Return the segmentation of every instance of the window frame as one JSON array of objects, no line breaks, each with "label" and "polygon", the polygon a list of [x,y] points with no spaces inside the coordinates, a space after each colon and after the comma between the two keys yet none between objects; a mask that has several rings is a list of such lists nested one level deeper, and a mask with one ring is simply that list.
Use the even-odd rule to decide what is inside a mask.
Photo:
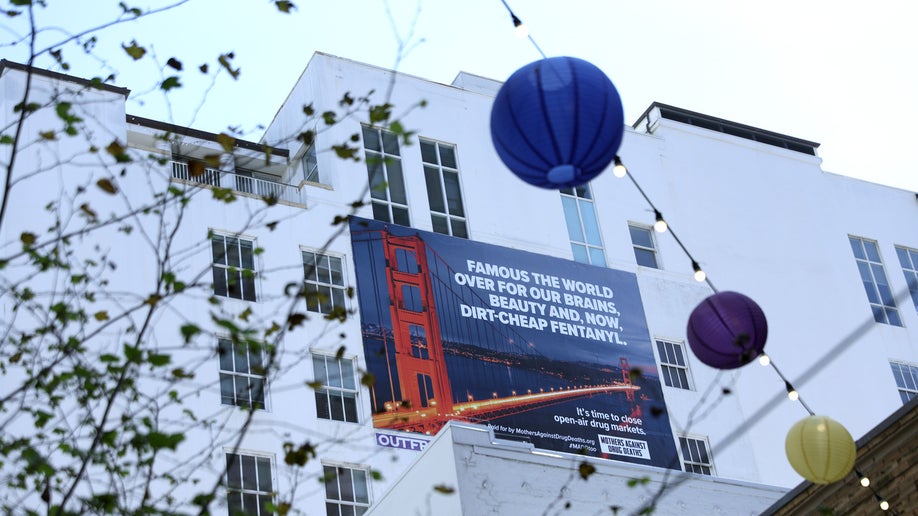
[{"label": "window frame", "polygon": [[918,313],[918,249],[912,248],[906,246],[896,245],[895,250],[910,294],[917,313]]},{"label": "window frame", "polygon": [[[362,424],[360,390],[357,356],[344,356],[339,358],[334,354],[317,350],[310,350],[313,367],[313,377],[317,418],[336,422]],[[329,372],[329,361],[338,362],[338,369],[341,373],[340,380],[340,385],[329,385],[328,380],[333,377]],[[319,377],[317,373],[317,359],[322,359],[324,379]],[[340,417],[338,417],[333,403],[336,398],[340,399]],[[346,399],[353,399],[353,416],[349,418],[349,407]],[[350,375],[350,383],[353,387],[348,386],[347,375]],[[324,404],[325,410],[320,410]]]},{"label": "window frame", "polygon": [[[608,259],[603,240],[598,214],[590,183],[586,183],[580,186],[564,188],[559,190],[561,196],[563,212],[574,261],[603,267],[607,267]],[[590,241],[588,227],[584,219],[583,204],[589,204],[595,226],[595,236],[598,243]],[[569,219],[569,206],[572,201],[578,219],[574,221]],[[594,252],[599,253],[602,263],[596,263]],[[574,233],[574,229],[579,230],[580,239]],[[582,254],[577,253],[582,247]],[[580,189],[584,189],[581,195]]]},{"label": "window frame", "polygon": [[[849,245],[854,255],[860,278],[868,298],[868,302],[876,322],[902,327],[903,324],[889,279],[889,275],[886,273],[878,242],[876,241],[853,235],[848,235]],[[878,270],[882,275],[888,291],[885,295],[881,288],[884,284],[877,281],[877,274]],[[870,277],[869,287],[862,266],[863,264]],[[868,244],[872,247],[876,255],[876,260],[872,259]],[[887,297],[891,304],[887,304],[883,297]],[[855,250],[855,244],[859,246]]]},{"label": "window frame", "polygon": [[[689,365],[685,342],[670,339],[660,338],[654,338],[654,349],[660,368],[660,376],[663,381],[664,386],[677,389],[693,391],[695,390],[693,379]],[[660,348],[661,344],[665,348],[667,344],[673,347],[673,354],[681,354],[683,364],[673,363],[669,361],[669,357],[664,357]],[[673,377],[671,371],[680,372],[684,372],[684,378],[680,377],[677,373],[676,377],[680,384],[684,382],[686,385],[675,385],[669,384]]]},{"label": "window frame", "polygon": [[[235,233],[231,233],[210,229],[209,234],[209,242],[211,250],[211,274],[213,282],[213,295],[215,296],[247,302],[258,302],[260,297],[259,292],[259,277],[258,270],[260,270],[258,247],[256,237]],[[228,239],[237,240],[239,267],[227,263],[218,263],[218,257],[214,251],[214,247],[217,239],[222,239],[223,245],[223,254],[222,258],[224,262],[229,262],[229,256]],[[236,283],[242,287],[239,297],[232,296],[230,275],[235,270],[238,274]],[[249,243],[251,251],[251,269],[244,266],[245,259],[244,255],[243,242]],[[218,292],[217,270],[222,270],[224,292]],[[252,275],[250,283],[245,276],[245,271],[251,271]],[[250,292],[250,298],[246,296]],[[249,284],[248,288],[244,287]]]},{"label": "window frame", "polygon": [[[227,510],[228,516],[235,516],[240,513],[255,516],[266,516],[275,514],[268,510],[261,511],[265,508],[263,503],[258,503],[254,512],[246,511],[245,506],[246,495],[257,497],[255,498],[267,497],[269,503],[274,503],[277,483],[274,455],[231,449],[224,449],[225,472],[224,476]],[[244,457],[254,459],[255,489],[247,488],[245,478],[246,471],[243,462]],[[231,468],[230,455],[239,457],[239,487],[231,486]],[[262,489],[261,476],[259,472],[259,461],[267,461],[269,478],[269,490]],[[235,493],[239,493],[239,509],[234,512],[231,496]]]},{"label": "window frame", "polygon": [[[316,288],[316,292],[321,292],[322,288],[328,289],[329,293],[326,301],[317,296],[307,296],[306,301],[306,311],[327,315],[332,314],[339,302],[342,309],[346,311],[349,309],[346,263],[345,255],[301,246],[300,248],[304,272],[304,285],[308,289],[304,292],[309,293],[308,286],[313,284]],[[327,259],[329,265],[328,270],[329,281],[324,281],[319,278],[320,268],[317,264],[321,258]],[[340,284],[334,284],[332,260],[339,262],[340,268]],[[316,260],[313,272],[315,280],[310,279],[307,259],[307,255],[311,255]],[[330,310],[325,311],[325,302],[330,304]]]},{"label": "window frame", "polygon": [[[243,372],[234,370],[237,366],[236,355],[236,346],[243,344],[233,343],[229,335],[217,335],[217,342],[218,372],[219,378],[221,405],[249,408],[268,411],[269,403],[269,393],[267,371],[262,374],[251,372],[252,362],[250,355],[253,351],[249,346],[246,350],[246,365],[250,370]],[[261,406],[256,406],[257,401],[253,400],[250,379],[260,379],[262,383],[262,397]],[[222,348],[224,343],[229,344],[232,348],[233,357],[230,359],[233,369],[224,369],[224,364]],[[247,400],[239,399],[239,390],[236,383],[238,378],[244,378],[249,385],[247,390],[249,395]],[[228,403],[223,388],[224,377],[230,377],[233,384],[233,394],[232,403]],[[265,364],[264,343],[258,351],[263,369]],[[250,404],[240,403],[248,400]]]},{"label": "window frame", "polygon": [[[629,235],[635,257],[635,261],[638,266],[647,268],[662,269],[659,253],[659,248],[657,244],[655,232],[652,227],[637,223],[628,222]],[[648,247],[642,244],[636,242],[632,233],[632,229],[646,232],[649,236],[652,247]],[[650,252],[654,261],[654,265],[647,265],[640,263],[638,256],[638,250]]]},{"label": "window frame", "polygon": [[[464,200],[461,176],[459,172],[457,145],[427,138],[419,137],[419,145],[421,152],[421,159],[431,216],[431,224],[434,232],[469,239],[468,224]],[[453,209],[450,205],[447,189],[446,174],[455,174],[456,186],[458,193],[458,214],[452,213]],[[443,164],[442,150],[443,146],[452,150],[455,168]],[[425,145],[432,146],[436,162],[427,161],[424,150]],[[432,191],[430,178],[428,173],[429,169],[435,171],[437,192]],[[445,232],[438,228],[437,220],[445,220]],[[434,204],[435,200],[444,207],[444,211],[434,210]]]},{"label": "window frame", "polygon": [[[368,182],[370,189],[370,203],[374,220],[406,226],[410,226],[410,211],[408,203],[408,191],[398,139],[396,134],[383,128],[361,124],[362,135]],[[390,170],[396,162],[400,171],[400,185],[391,179]],[[404,196],[404,203],[393,200],[392,190],[395,185]],[[377,190],[374,186],[375,175],[379,170],[382,174],[379,183],[385,183],[386,187]],[[386,146],[386,134],[391,135],[390,141],[394,140],[395,148],[395,153],[389,152]],[[379,149],[373,149],[368,146],[368,133],[372,133],[375,138],[375,144]],[[396,210],[404,211],[404,220],[396,221]],[[378,216],[377,209],[385,209],[387,217],[383,219]],[[379,168],[374,172],[374,164],[378,162]],[[385,197],[377,197],[380,193]]]},{"label": "window frame", "polygon": [[[918,397],[918,364],[915,364],[897,360],[890,360],[890,365],[895,382],[903,405],[908,403],[913,399]],[[907,385],[909,380],[911,380],[911,386]],[[904,374],[908,371],[908,377]],[[900,384],[900,375],[902,381]]]},{"label": "window frame", "polygon": [[[369,466],[322,461],[323,475],[325,486],[326,516],[338,516],[342,514],[353,514],[361,516],[367,512],[372,505],[372,493],[370,482],[372,475]],[[345,500],[344,496],[347,491],[341,487],[342,471],[347,471],[350,485],[350,492],[353,496],[353,500]],[[358,501],[359,493],[356,487],[355,475],[356,471],[362,473],[363,479],[363,492],[366,501]],[[329,486],[333,481],[337,497],[331,497],[335,493],[330,492]],[[346,513],[341,512],[342,507],[350,507],[354,509]],[[330,468],[335,472],[329,472]]]},{"label": "window frame", "polygon": [[[695,434],[687,434],[681,433],[677,435],[677,448],[679,455],[682,468],[684,472],[699,474],[712,477],[716,476],[716,472],[713,460],[713,453],[707,436]],[[683,450],[683,440],[686,440],[686,448],[691,443],[703,445],[703,453],[707,455],[708,462],[702,461],[703,457],[699,456],[696,460],[691,457],[687,459]],[[707,468],[709,472],[700,471],[696,471],[695,467],[703,470]],[[693,451],[689,448],[690,453]]]}]

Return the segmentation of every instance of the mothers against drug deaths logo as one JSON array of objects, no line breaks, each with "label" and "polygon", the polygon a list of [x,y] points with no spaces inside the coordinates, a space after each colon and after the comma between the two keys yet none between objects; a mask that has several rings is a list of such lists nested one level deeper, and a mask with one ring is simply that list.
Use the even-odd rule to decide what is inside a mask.
[{"label": "mothers against drug deaths logo", "polygon": [[374,427],[434,434],[450,419],[490,425],[497,435],[531,442],[539,448],[572,452],[656,466],[679,468],[636,278],[634,274],[354,217],[350,225],[367,370],[376,377],[371,393]]}]

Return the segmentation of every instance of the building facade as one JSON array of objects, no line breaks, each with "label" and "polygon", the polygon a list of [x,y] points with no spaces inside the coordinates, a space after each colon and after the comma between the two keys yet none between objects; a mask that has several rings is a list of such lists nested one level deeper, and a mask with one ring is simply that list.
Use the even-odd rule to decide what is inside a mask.
[{"label": "building facade", "polygon": [[[772,368],[755,364],[722,373],[696,360],[686,339],[686,321],[696,305],[717,289],[745,293],[763,308],[770,327],[765,351],[813,411],[837,419],[858,439],[915,395],[918,376],[918,201],[915,194],[822,171],[815,143],[655,102],[627,131],[619,153],[631,178],[605,173],[582,187],[553,191],[527,186],[505,169],[489,141],[489,114],[499,82],[461,72],[449,86],[317,52],[258,143],[243,141],[126,114],[127,91],[3,62],[3,127],[14,128],[27,82],[38,107],[25,120],[16,154],[2,155],[13,181],[0,241],[8,251],[26,242],[24,235],[65,221],[55,238],[79,238],[75,258],[104,257],[119,266],[104,287],[110,293],[84,331],[109,336],[96,350],[100,357],[119,356],[132,328],[148,328],[142,348],[169,358],[169,368],[141,374],[144,395],[165,401],[155,412],[160,424],[184,435],[146,488],[161,506],[192,512],[191,497],[213,484],[212,512],[268,513],[287,503],[305,514],[532,514],[539,506],[634,511],[651,502],[660,514],[758,514],[801,480],[784,459],[784,434],[807,410],[787,398],[786,385]],[[14,293],[27,281],[11,273],[6,282],[4,318],[10,328],[40,324],[38,315],[16,316]],[[123,328],[104,319],[132,303],[150,307],[153,293],[169,303],[148,322],[134,310]],[[86,233],[67,233],[81,215],[94,227],[127,211],[133,215]],[[152,409],[125,402],[113,410],[124,417],[150,416]],[[10,362],[3,385],[19,385],[29,372]],[[79,135],[67,136],[61,101],[79,120]],[[101,418],[75,436],[85,440],[114,422]],[[11,419],[4,429],[27,436],[33,423]],[[648,198],[669,224],[670,232],[653,231],[657,216]],[[59,279],[42,279],[48,292],[60,287]],[[53,448],[49,443],[42,453],[61,464]],[[708,276],[696,282],[693,260]],[[123,494],[145,487],[127,482]],[[94,476],[91,490],[108,485]]]}]

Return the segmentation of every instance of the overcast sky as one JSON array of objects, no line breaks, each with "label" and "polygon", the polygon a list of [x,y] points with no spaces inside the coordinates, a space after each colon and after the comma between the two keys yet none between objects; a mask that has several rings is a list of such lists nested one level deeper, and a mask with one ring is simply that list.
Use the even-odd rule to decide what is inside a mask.
[{"label": "overcast sky", "polygon": [[[604,70],[618,88],[624,102],[626,122],[632,123],[653,100],[820,143],[824,170],[918,192],[918,159],[914,143],[918,125],[918,38],[913,27],[918,9],[906,0],[879,1],[870,4],[840,0],[774,0],[754,3],[729,0],[507,0],[547,56],[569,55],[589,60]],[[118,71],[117,84],[133,89],[127,112],[212,131],[234,126],[250,130],[249,138],[258,139],[257,124],[268,124],[315,50],[449,83],[460,70],[501,80],[540,56],[529,40],[516,38],[502,0],[321,0],[293,0],[298,8],[290,15],[279,14],[269,0],[193,0],[179,8],[102,32],[95,51],[102,59],[88,59],[72,47],[64,53],[74,65],[70,73],[88,77]],[[90,10],[84,2],[49,0],[51,9],[37,12],[39,23],[52,23],[72,32],[110,18],[119,11],[115,0],[94,0]],[[183,91],[166,104],[160,93],[149,88],[159,75],[152,54],[162,66],[173,55],[186,63]],[[237,82],[222,76],[201,103],[205,83],[193,69],[230,50],[242,72]],[[137,63],[131,63],[120,46],[133,39],[153,52]],[[23,30],[23,16],[0,28],[1,41],[11,42]],[[23,61],[27,55],[23,46],[5,46],[0,51],[7,58]],[[135,0],[127,4],[150,8],[172,2]],[[46,42],[60,35],[58,31],[48,31]]]}]

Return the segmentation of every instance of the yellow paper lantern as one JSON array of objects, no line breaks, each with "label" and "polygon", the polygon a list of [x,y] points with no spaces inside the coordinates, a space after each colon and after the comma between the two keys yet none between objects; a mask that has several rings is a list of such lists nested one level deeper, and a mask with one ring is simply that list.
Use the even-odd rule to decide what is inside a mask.
[{"label": "yellow paper lantern", "polygon": [[841,424],[826,416],[814,416],[804,418],[792,426],[787,435],[785,445],[786,455],[791,465],[798,474],[815,484],[829,484],[842,479],[853,469],[856,453],[856,445],[850,434]]}]

